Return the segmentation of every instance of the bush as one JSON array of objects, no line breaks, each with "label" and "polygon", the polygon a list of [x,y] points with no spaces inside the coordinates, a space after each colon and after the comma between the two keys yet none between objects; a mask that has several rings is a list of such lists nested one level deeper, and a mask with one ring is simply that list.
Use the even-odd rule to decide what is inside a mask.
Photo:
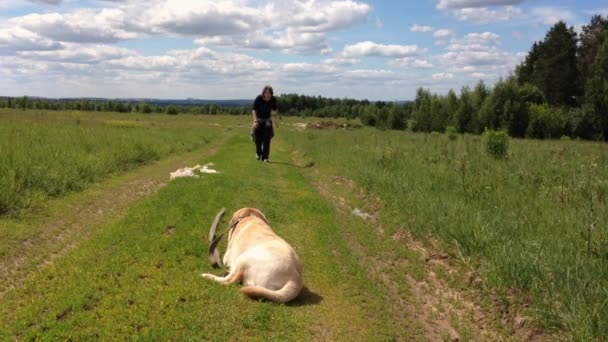
[{"label": "bush", "polygon": [[360,119],[363,124],[369,126],[376,126],[377,124],[377,116],[371,113],[363,113]]},{"label": "bush", "polygon": [[171,105],[172,106],[168,106],[166,110],[166,114],[172,115],[176,115],[178,114],[178,110],[175,106]]},{"label": "bush", "polygon": [[415,119],[411,119],[407,120],[407,129],[408,129],[413,132],[417,132],[418,131],[418,127],[417,122]]},{"label": "bush", "polygon": [[456,140],[458,137],[458,133],[455,127],[453,126],[447,126],[445,132],[445,133],[451,141],[452,140]]},{"label": "bush", "polygon": [[560,109],[556,108],[551,108],[546,105],[531,104],[529,107],[530,118],[527,130],[527,136],[529,137],[542,139],[549,138],[556,138],[563,135],[562,129],[565,127],[563,120],[564,115]]},{"label": "bush", "polygon": [[482,136],[482,142],[485,147],[487,153],[495,158],[506,158],[508,153],[509,136],[505,130],[498,131],[490,130],[486,130]]}]

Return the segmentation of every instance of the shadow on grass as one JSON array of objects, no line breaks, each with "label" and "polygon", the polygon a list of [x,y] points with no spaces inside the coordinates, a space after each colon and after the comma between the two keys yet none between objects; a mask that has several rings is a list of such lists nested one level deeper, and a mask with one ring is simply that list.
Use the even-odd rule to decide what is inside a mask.
[{"label": "shadow on grass", "polygon": [[324,298],[318,294],[311,291],[306,287],[304,287],[296,299],[286,304],[288,306],[298,307],[303,306],[318,305]]}]

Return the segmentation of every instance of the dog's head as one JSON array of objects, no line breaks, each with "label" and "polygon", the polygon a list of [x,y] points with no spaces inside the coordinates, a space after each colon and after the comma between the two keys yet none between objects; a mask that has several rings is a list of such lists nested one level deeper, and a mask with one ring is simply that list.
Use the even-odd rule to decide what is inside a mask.
[{"label": "dog's head", "polygon": [[234,226],[234,225],[238,224],[239,221],[246,217],[253,216],[257,217],[265,221],[266,221],[266,217],[265,216],[260,210],[253,208],[244,208],[237,210],[232,216],[232,217],[230,221],[230,226]]},{"label": "dog's head", "polygon": [[229,239],[230,240],[233,234],[238,228],[236,227],[241,220],[247,217],[253,216],[261,219],[266,222],[267,221],[265,216],[260,210],[253,208],[243,208],[238,210],[233,214],[231,219],[229,225],[234,228],[231,232]]}]

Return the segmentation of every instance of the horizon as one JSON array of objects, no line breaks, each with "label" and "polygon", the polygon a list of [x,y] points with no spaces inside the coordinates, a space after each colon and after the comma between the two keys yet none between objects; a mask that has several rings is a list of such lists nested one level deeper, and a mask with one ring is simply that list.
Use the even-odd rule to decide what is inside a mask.
[{"label": "horizon", "polygon": [[418,88],[423,87],[441,95],[452,89],[458,93],[463,86],[471,87],[481,80],[491,87],[498,79],[507,77],[522,60],[533,43],[543,38],[546,32],[556,21],[563,20],[578,31],[595,14],[608,14],[608,10],[590,0],[576,2],[535,0],[426,0],[421,3],[402,3],[398,1],[340,1],[326,0],[273,2],[264,0],[204,1],[178,0],[129,1],[105,0],[6,0],[0,6],[0,92],[3,96],[16,97],[186,100],[191,99],[217,101],[254,99],[265,84],[272,84],[276,93],[376,101],[412,101]]}]

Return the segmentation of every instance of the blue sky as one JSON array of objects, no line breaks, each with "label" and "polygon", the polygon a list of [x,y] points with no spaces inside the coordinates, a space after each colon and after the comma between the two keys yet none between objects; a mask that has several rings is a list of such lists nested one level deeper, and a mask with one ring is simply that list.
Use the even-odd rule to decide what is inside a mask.
[{"label": "blue sky", "polygon": [[242,0],[218,1],[196,0],[1,0],[0,9],[0,95],[18,96],[79,97],[193,98],[220,99],[254,97],[266,83],[273,85],[277,92],[377,100],[411,100],[419,86],[441,93],[473,85],[481,80],[490,85],[509,74],[525,55],[532,43],[543,38],[548,28],[559,19],[578,29],[589,21],[592,14],[608,14],[608,5],[597,1],[487,0],[354,1],[312,0],[254,1]]}]

